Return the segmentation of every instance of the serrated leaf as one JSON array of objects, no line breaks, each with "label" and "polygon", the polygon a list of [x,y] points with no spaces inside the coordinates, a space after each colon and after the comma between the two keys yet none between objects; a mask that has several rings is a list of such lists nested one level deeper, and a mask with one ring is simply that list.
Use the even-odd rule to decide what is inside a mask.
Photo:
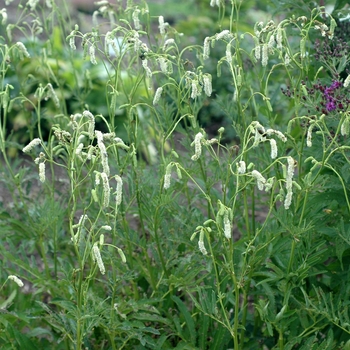
[{"label": "serrated leaf", "polygon": [[213,335],[213,343],[211,347],[209,347],[213,350],[221,350],[224,348],[225,344],[225,334],[227,337],[228,330],[221,325],[218,325],[218,327]]},{"label": "serrated leaf", "polygon": [[177,331],[178,335],[185,339],[186,338],[184,334],[182,333],[184,332],[181,326],[179,317],[175,315],[172,318],[174,324]]},{"label": "serrated leaf", "polygon": [[313,344],[316,340],[316,335],[314,335],[312,336],[307,339],[306,340],[300,348],[300,350],[308,350],[312,349]]},{"label": "serrated leaf", "polygon": [[[333,346],[332,347],[334,338],[333,330],[331,328],[327,334],[326,340],[320,345],[320,350],[332,350]],[[323,345],[324,343],[324,347]]]},{"label": "serrated leaf", "polygon": [[208,332],[209,328],[210,320],[209,316],[202,314],[201,313],[200,322],[199,320],[200,324],[198,334],[199,339],[198,340],[199,349],[206,349],[207,345]]},{"label": "serrated leaf", "polygon": [[55,298],[50,301],[50,304],[53,304],[59,306],[64,310],[69,312],[73,314],[75,314],[77,309],[75,304],[73,302],[63,299]]},{"label": "serrated leaf", "polygon": [[127,316],[135,319],[145,321],[153,322],[157,322],[162,323],[167,325],[171,325],[172,322],[166,318],[160,316],[155,314],[145,313],[140,312]]},{"label": "serrated leaf", "polygon": [[181,315],[185,318],[186,324],[188,328],[191,342],[194,346],[196,343],[196,334],[195,325],[193,319],[186,306],[177,296],[172,296],[172,300],[176,303],[179,309]]},{"label": "serrated leaf", "polygon": [[294,349],[294,347],[295,345],[300,343],[302,340],[302,338],[300,337],[296,337],[292,339],[285,344],[284,349],[285,350],[290,350]]}]

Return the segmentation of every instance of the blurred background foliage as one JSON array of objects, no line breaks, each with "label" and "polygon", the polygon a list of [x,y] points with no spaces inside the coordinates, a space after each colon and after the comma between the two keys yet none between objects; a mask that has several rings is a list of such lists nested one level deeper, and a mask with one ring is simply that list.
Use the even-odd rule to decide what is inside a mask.
[{"label": "blurred background foliage", "polygon": [[[82,32],[91,30],[93,13],[97,8],[93,1],[77,1],[69,3],[71,7],[63,15],[67,24],[64,28],[57,26],[54,30],[53,40],[48,41],[44,32],[34,38],[26,38],[24,42],[32,58],[18,61],[13,56],[13,63],[3,83],[12,85],[11,98],[18,97],[13,104],[7,119],[7,132],[12,154],[17,154],[16,150],[36,136],[36,113],[30,103],[24,101],[20,96],[26,96],[34,102],[37,88],[51,83],[62,103],[58,109],[50,99],[42,102],[41,110],[43,131],[49,132],[51,126],[60,115],[68,115],[80,112],[84,109],[88,109],[94,114],[113,119],[113,126],[120,137],[127,139],[123,126],[125,119],[125,112],[118,107],[129,102],[124,98],[131,92],[136,81],[136,76],[130,71],[122,73],[120,83],[125,93],[117,97],[117,107],[114,111],[109,110],[110,101],[106,101],[106,90],[113,79],[109,64],[98,59],[98,65],[92,65],[88,59],[83,59],[83,53],[78,51],[72,52],[65,39],[78,22]],[[134,6],[139,4],[140,8],[147,6],[153,23],[154,38],[148,38],[155,41],[158,31],[158,16],[163,15],[166,21],[180,34],[181,46],[203,45],[204,38],[229,28],[230,5],[221,11],[209,6],[209,0],[190,0],[181,2],[174,0],[155,1],[133,1]],[[259,21],[266,23],[270,18],[278,22],[289,16],[308,16],[316,6],[326,6],[326,12],[343,22],[342,34],[349,29],[344,29],[349,21],[350,12],[349,1],[341,0],[326,1],[274,0],[257,1],[249,0],[239,2],[239,26],[234,29],[242,33],[253,33],[254,24]],[[219,126],[229,127],[235,120],[235,110],[233,98],[234,90],[231,75],[224,64],[220,67],[222,73],[218,76],[217,63],[225,54],[225,45],[221,42],[217,42],[205,64],[204,70],[212,75],[213,95],[205,99],[198,115],[201,125],[210,133],[215,133]],[[282,98],[281,88],[288,86],[288,80],[276,76],[274,80],[280,83],[270,84],[269,93],[276,117],[276,123],[285,123],[278,115],[284,114],[287,118],[293,116],[292,102]],[[145,85],[140,83],[135,97],[139,103],[149,96]],[[266,106],[262,105],[252,114],[252,118],[259,118],[263,121],[266,114]],[[245,63],[247,77],[260,73],[253,70],[249,58]],[[4,26],[0,28],[1,40],[10,44]],[[19,2],[15,0],[11,5],[13,9],[8,18],[13,19]],[[188,56],[190,64],[194,66],[200,65],[197,56]],[[227,142],[235,138],[235,131],[228,127]],[[14,31],[14,38],[21,40],[21,31]],[[247,39],[247,51],[251,51],[253,43]],[[315,71],[309,71],[311,80],[319,67],[315,67]],[[246,90],[245,98],[249,99],[250,91]],[[344,36],[346,41],[350,41],[350,36]],[[282,70],[273,73],[284,74]],[[284,79],[285,85],[280,85]],[[228,110],[227,105],[233,105]]]}]

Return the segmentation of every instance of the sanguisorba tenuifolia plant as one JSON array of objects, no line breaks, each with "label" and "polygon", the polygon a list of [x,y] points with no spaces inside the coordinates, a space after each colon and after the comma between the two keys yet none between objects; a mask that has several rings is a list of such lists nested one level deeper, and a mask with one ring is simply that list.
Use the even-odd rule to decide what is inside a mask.
[{"label": "sanguisorba tenuifolia plant", "polygon": [[[53,0],[41,5],[35,0],[19,6],[30,32],[20,23],[7,23],[7,8],[3,8],[0,13],[5,31],[0,39],[1,71],[1,112],[0,141],[3,179],[8,183],[11,196],[1,207],[1,283],[0,343],[3,348],[112,349],[310,349],[344,349],[349,347],[350,329],[348,276],[350,235],[349,168],[349,111],[347,38],[342,37],[348,23],[334,18],[321,7],[300,15],[258,22],[247,32],[241,31],[243,18],[242,2],[232,0],[227,4],[221,0],[207,3],[208,11],[218,10],[220,29],[193,44],[168,24],[163,16],[152,16],[147,4],[128,1],[125,8],[111,1],[98,1],[91,20],[92,31],[84,32],[63,12]],[[201,127],[200,113],[209,103],[217,103],[234,129],[235,139],[229,141],[227,129],[218,124],[215,133]],[[90,96],[97,88],[90,73],[95,67],[104,80],[104,94],[94,100],[103,107],[96,113]],[[26,117],[27,133],[25,144],[11,130],[13,112]],[[216,85],[222,76],[231,78],[227,96],[216,96]],[[11,158],[15,148],[25,156],[22,162],[14,162]],[[62,69],[71,70],[72,79],[62,73]],[[29,68],[24,79],[21,67]],[[61,54],[67,59],[63,68]]]}]

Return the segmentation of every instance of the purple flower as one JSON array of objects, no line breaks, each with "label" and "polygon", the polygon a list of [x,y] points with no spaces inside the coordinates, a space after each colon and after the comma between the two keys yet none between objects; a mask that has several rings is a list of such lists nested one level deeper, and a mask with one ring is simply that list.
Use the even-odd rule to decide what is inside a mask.
[{"label": "purple flower", "polygon": [[333,98],[330,98],[328,102],[326,103],[326,107],[327,111],[332,111],[336,109],[336,104]]},{"label": "purple flower", "polygon": [[340,88],[342,85],[342,83],[341,82],[336,80],[337,81],[335,81],[331,84],[330,88],[333,90]]},{"label": "purple flower", "polygon": [[[301,82],[303,89],[306,93],[301,98],[303,104],[309,114],[321,113],[327,115],[332,112],[347,110],[350,105],[350,95],[347,89],[344,89],[344,85],[340,80],[338,74],[332,81],[330,85],[322,84],[320,80],[313,82],[303,81]],[[294,98],[294,92],[289,85],[285,88],[281,88],[282,93],[289,98]]]},{"label": "purple flower", "polygon": [[332,83],[329,87],[325,88],[323,94],[324,92],[324,97],[326,101],[326,110],[328,111],[332,111],[336,109],[337,107],[336,103],[336,99],[334,98],[334,94],[335,90],[339,89],[342,85],[342,84],[340,81],[336,80],[332,82]]}]

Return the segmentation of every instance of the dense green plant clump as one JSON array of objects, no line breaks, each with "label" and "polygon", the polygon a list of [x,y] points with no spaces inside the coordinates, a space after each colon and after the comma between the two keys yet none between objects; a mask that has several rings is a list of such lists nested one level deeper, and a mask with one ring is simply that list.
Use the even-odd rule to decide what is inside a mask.
[{"label": "dense green plant clump", "polygon": [[[1,197],[0,344],[2,349],[350,349],[349,276],[350,250],[350,146],[349,39],[348,2],[318,3],[311,1],[202,1],[192,4],[204,14],[195,29],[187,22],[151,13],[154,3],[110,0],[96,2],[89,24],[71,16],[70,5],[63,1],[6,1],[0,12],[0,101]],[[10,20],[10,8],[16,8],[16,20]]]}]

